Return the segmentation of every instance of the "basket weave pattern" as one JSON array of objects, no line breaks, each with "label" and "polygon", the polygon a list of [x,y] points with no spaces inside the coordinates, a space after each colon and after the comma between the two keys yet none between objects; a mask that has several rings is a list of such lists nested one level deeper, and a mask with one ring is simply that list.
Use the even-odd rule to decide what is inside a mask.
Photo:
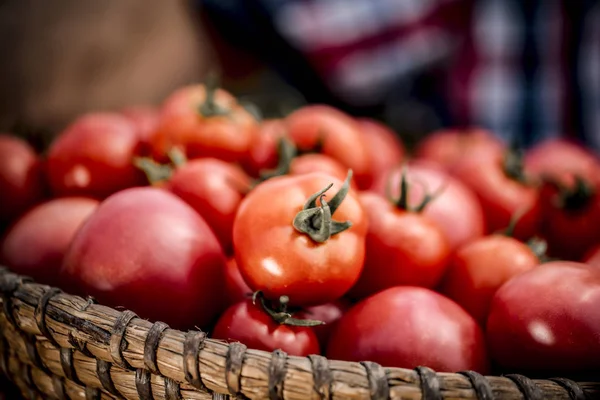
[{"label": "basket weave pattern", "polygon": [[386,368],[371,362],[358,363],[329,360],[321,356],[293,357],[279,351],[271,353],[249,349],[239,343],[227,343],[207,338],[205,333],[198,331],[183,332],[170,329],[162,322],[152,323],[139,318],[131,311],[118,311],[31,281],[2,268],[0,272],[0,288],[3,310],[0,314],[0,368],[28,398],[85,399],[220,399],[235,398],[300,400],[317,399],[483,399],[600,399],[600,382],[575,382],[565,379],[532,380],[520,375],[494,376],[485,377],[470,371],[459,373],[437,373],[426,367],[414,369]]}]

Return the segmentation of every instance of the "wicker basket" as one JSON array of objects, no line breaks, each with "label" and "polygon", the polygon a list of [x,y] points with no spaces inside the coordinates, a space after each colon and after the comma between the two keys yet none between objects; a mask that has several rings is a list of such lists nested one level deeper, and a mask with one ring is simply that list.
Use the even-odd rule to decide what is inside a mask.
[{"label": "wicker basket", "polygon": [[3,311],[0,315],[0,368],[18,387],[26,398],[89,399],[222,399],[235,398],[300,400],[315,399],[544,399],[600,399],[600,382],[576,382],[560,378],[532,380],[520,375],[493,376],[485,377],[470,371],[459,373],[437,373],[426,367],[414,369],[386,368],[371,362],[355,363],[329,360],[317,355],[305,358],[288,356],[279,350],[271,353],[249,349],[238,343],[229,344],[208,338],[200,331],[179,332],[160,322],[152,323],[139,318],[130,311],[118,311],[62,292],[58,289],[33,283],[28,279],[0,267],[0,287]]}]

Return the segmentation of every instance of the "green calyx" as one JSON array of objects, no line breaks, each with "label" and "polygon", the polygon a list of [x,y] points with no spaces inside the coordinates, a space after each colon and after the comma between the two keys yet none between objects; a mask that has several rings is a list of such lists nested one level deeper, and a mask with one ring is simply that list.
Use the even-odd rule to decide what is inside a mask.
[{"label": "green calyx", "polygon": [[[342,222],[333,220],[332,216],[339,207],[348,193],[352,176],[352,170],[349,170],[346,178],[341,188],[328,203],[325,199],[325,193],[334,185],[331,184],[309,197],[304,205],[302,210],[297,213],[293,221],[293,225],[296,230],[306,234],[314,241],[318,243],[322,243],[328,240],[332,236],[348,229],[353,225],[350,221],[346,221]],[[316,204],[318,199],[320,203],[320,206]]]},{"label": "green calyx", "polygon": [[154,185],[170,179],[175,169],[180,167],[187,163],[187,159],[184,153],[178,148],[174,147],[167,153],[170,163],[168,164],[161,164],[150,158],[144,157],[136,157],[133,161],[134,166],[144,172],[150,184]]},{"label": "green calyx", "polygon": [[557,182],[552,182],[557,188],[559,192],[553,200],[554,205],[559,208],[569,211],[575,211],[586,207],[594,196],[595,196],[596,192],[595,188],[580,176],[575,176],[575,181],[573,187],[567,187]]},{"label": "green calyx", "polygon": [[280,176],[288,174],[290,170],[291,163],[298,154],[297,147],[288,139],[283,137],[278,140],[277,147],[278,155],[279,159],[278,164],[274,169],[260,171],[259,175],[259,182],[261,182],[277,176]]},{"label": "green calyx", "polygon": [[405,164],[402,169],[400,184],[399,196],[396,199],[391,193],[391,177],[388,179],[386,187],[386,196],[397,208],[411,212],[415,212],[418,213],[424,211],[425,208],[442,193],[446,185],[442,185],[436,192],[432,193],[426,190],[422,201],[417,206],[413,207],[409,204],[409,196],[410,186],[407,175],[409,170]]},{"label": "green calyx", "polygon": [[219,87],[219,79],[215,73],[210,73],[207,77],[205,83],[205,91],[206,89],[205,101],[199,106],[198,112],[205,118],[220,116],[224,116],[229,115],[230,111],[218,105],[215,101],[215,96],[216,92]]},{"label": "green calyx", "polygon": [[273,320],[279,324],[302,327],[309,327],[323,325],[325,322],[314,320],[293,318],[292,313],[288,312],[288,306],[289,300],[288,296],[281,296],[275,307],[272,303],[267,301],[261,291],[258,291],[253,294],[252,299],[254,305],[258,299],[262,308]]}]

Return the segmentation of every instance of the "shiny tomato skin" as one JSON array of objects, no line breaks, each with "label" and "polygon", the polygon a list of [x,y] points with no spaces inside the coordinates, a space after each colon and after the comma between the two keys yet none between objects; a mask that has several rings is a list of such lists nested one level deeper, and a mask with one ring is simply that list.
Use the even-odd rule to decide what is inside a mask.
[{"label": "shiny tomato skin", "polygon": [[404,285],[419,286],[431,288],[438,284],[447,266],[450,255],[450,249],[447,238],[441,229],[436,223],[420,213],[406,211],[398,208],[384,197],[371,192],[361,192],[360,200],[368,216],[369,225],[366,243],[366,254],[364,268],[360,277],[350,294],[354,298],[361,299],[382,290],[393,286]]},{"label": "shiny tomato skin", "polygon": [[162,189],[148,187],[126,189],[106,199],[78,231],[65,257],[62,271],[67,280],[85,294],[93,295],[99,302],[109,306],[125,307],[135,312],[142,318],[164,321],[176,329],[188,329],[194,326],[207,327],[222,309],[223,297],[225,258],[217,239],[205,221],[186,203],[174,195]]},{"label": "shiny tomato skin", "polygon": [[477,196],[483,209],[488,233],[498,232],[508,227],[512,217],[518,214],[523,213],[515,227],[514,236],[519,239],[526,240],[532,237],[537,231],[541,216],[541,209],[539,199],[539,191],[537,187],[514,180],[505,174],[502,165],[502,158],[498,157],[484,162],[474,159],[465,160],[455,167],[453,174],[472,190]]},{"label": "shiny tomato skin", "polygon": [[[289,175],[299,175],[317,172],[321,172],[336,178],[342,181],[346,178],[348,171],[342,164],[327,155],[314,153],[316,154],[308,154],[302,155],[293,159],[290,165]],[[353,178],[350,185],[356,190],[356,184]]]},{"label": "shiny tomato skin", "polygon": [[233,237],[236,260],[242,275],[252,290],[261,290],[270,300],[276,300],[283,295],[289,296],[291,305],[304,306],[323,304],[337,299],[344,295],[357,280],[363,265],[367,227],[367,219],[355,192],[351,190],[333,216],[334,221],[351,221],[353,227],[333,236],[324,243],[318,243],[294,228],[293,220],[310,196],[333,183],[333,187],[326,194],[330,200],[343,184],[340,180],[322,173],[312,173],[303,175],[275,177],[255,187],[242,202],[234,223]]},{"label": "shiny tomato skin", "polygon": [[279,160],[278,149],[278,140],[286,136],[287,129],[282,119],[271,119],[262,121],[250,147],[247,158],[243,161],[243,165],[246,171],[253,177],[258,177],[261,171],[274,168],[277,166]]},{"label": "shiny tomato skin", "polygon": [[[437,164],[422,160],[415,160],[410,163],[406,173],[410,185],[409,192],[409,201],[414,207],[422,202],[426,192],[436,196],[421,213],[435,221],[444,232],[449,241],[450,248],[453,250],[460,246],[484,235],[485,231],[485,220],[482,208],[476,195],[463,183],[449,174]],[[402,171],[402,167],[396,167],[386,174],[379,177],[373,186],[373,191],[386,196],[386,186],[390,184],[391,195],[395,197],[399,196],[399,190]]]},{"label": "shiny tomato skin", "polygon": [[332,332],[336,327],[339,320],[346,311],[350,309],[351,304],[348,300],[340,299],[333,302],[306,308],[295,316],[300,319],[307,319],[320,321],[325,323],[322,325],[313,326],[312,328],[318,339],[321,349],[326,349],[329,338]]},{"label": "shiny tomato skin", "polygon": [[2,262],[17,273],[31,277],[39,283],[56,286],[60,286],[58,275],[65,255],[78,229],[84,222],[96,209],[99,203],[96,199],[77,197],[66,197],[50,200],[40,204],[31,209],[14,224],[7,233],[2,243],[1,252]]},{"label": "shiny tomato skin", "polygon": [[510,369],[558,372],[588,371],[600,368],[600,285],[600,271],[585,264],[561,261],[543,264],[514,278],[501,287],[493,299],[487,324],[487,339],[491,355],[500,366]]},{"label": "shiny tomato skin", "polygon": [[251,300],[245,300],[230,307],[220,317],[214,329],[211,337],[217,339],[241,342],[250,348],[269,352],[280,349],[292,356],[306,356],[320,353],[319,342],[310,327],[297,327],[279,324],[272,319],[265,311],[260,308],[259,303],[253,304]]},{"label": "shiny tomato skin", "polygon": [[484,374],[488,372],[489,366],[482,329],[478,325],[461,307],[449,299],[428,289],[408,286],[387,289],[365,299],[354,306],[342,316],[331,336],[327,350],[327,357],[331,359],[354,361],[368,360],[388,367],[413,368],[420,366],[427,366],[439,372],[455,372],[463,370],[473,370]]},{"label": "shiny tomato skin", "polygon": [[7,134],[0,134],[0,223],[8,223],[14,220],[31,207],[42,200],[45,196],[45,185],[41,162],[34,150],[28,143],[21,139]]},{"label": "shiny tomato skin", "polygon": [[479,128],[475,128],[467,130],[448,129],[437,131],[424,138],[417,146],[415,150],[415,157],[419,159],[425,159],[438,164],[447,170],[451,170],[457,163],[465,158],[475,158],[479,160],[484,160],[490,157],[496,157],[501,155],[504,151],[505,147],[504,143],[495,136],[492,132]]},{"label": "shiny tomato skin", "polygon": [[250,298],[253,292],[248,286],[241,274],[234,257],[230,257],[227,261],[225,269],[225,286],[227,302],[228,307],[232,305]]},{"label": "shiny tomato skin", "polygon": [[144,174],[134,166],[133,161],[139,148],[140,138],[133,124],[125,117],[116,113],[91,113],[78,118],[57,137],[49,149],[47,159],[47,171],[52,191],[57,196],[87,196],[102,199],[118,191],[131,187],[144,185],[145,179]]},{"label": "shiny tomato skin", "polygon": [[350,116],[332,107],[324,105],[309,105],[301,108],[288,115],[285,120],[288,135],[300,150],[312,150],[317,144],[319,140],[323,139],[322,153],[335,159],[347,168],[352,169],[359,188],[366,188],[371,185],[372,173],[371,158],[359,124]]},{"label": "shiny tomato skin", "polygon": [[496,291],[506,282],[515,276],[532,269],[540,264],[538,258],[526,244],[510,237],[499,235],[490,235],[473,241],[458,248],[454,254],[444,277],[440,292],[448,297],[464,308],[478,323],[485,327],[491,301]]},{"label": "shiny tomato skin", "polygon": [[255,118],[239,104],[231,94],[221,89],[216,90],[215,101],[221,108],[228,110],[228,114],[215,116],[204,117],[199,110],[206,98],[205,85],[192,85],[178,89],[167,98],[163,104],[161,109],[158,129],[152,137],[152,143],[155,156],[160,159],[173,147],[179,147],[183,149],[188,158],[214,157],[229,162],[237,162],[246,158],[259,125]]},{"label": "shiny tomato skin", "polygon": [[381,176],[387,174],[390,170],[399,165],[403,160],[405,156],[405,149],[397,134],[388,127],[382,123],[368,118],[359,118],[358,122],[361,128],[368,152],[370,153],[371,167],[371,181],[374,182]]},{"label": "shiny tomato skin", "polygon": [[182,199],[198,212],[208,224],[216,235],[224,250],[229,254],[232,250],[232,233],[234,219],[245,192],[249,189],[251,184],[250,179],[240,167],[214,158],[202,158],[188,161],[185,165],[178,167],[165,185],[164,188],[175,194]]}]

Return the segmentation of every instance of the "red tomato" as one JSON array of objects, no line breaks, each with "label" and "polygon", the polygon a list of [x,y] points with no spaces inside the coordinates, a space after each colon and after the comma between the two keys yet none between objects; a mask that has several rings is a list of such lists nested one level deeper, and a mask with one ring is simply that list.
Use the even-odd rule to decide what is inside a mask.
[{"label": "red tomato", "polygon": [[425,365],[439,372],[454,372],[464,370],[473,370],[485,374],[489,370],[483,333],[477,323],[457,304],[443,296],[425,288],[409,287],[394,287],[378,293],[361,301],[342,316],[330,338],[327,355],[331,359],[354,361],[369,360],[389,367],[412,368]]},{"label": "red tomato", "polygon": [[241,274],[234,258],[229,258],[226,264],[225,275],[225,283],[227,302],[229,306],[245,300],[249,299],[253,292],[248,286]]},{"label": "red tomato", "polygon": [[83,223],[96,209],[99,201],[93,199],[72,197],[74,198],[58,198],[39,205],[29,211],[12,226],[3,241],[1,255],[4,263],[17,273],[30,276],[40,283],[56,286],[60,284],[57,276],[60,270],[64,256],[76,232]]},{"label": "red tomato", "polygon": [[583,261],[587,264],[596,267],[600,267],[600,245],[596,245],[584,256]]},{"label": "red tomato", "polygon": [[164,190],[150,187],[127,189],[115,194],[104,201],[77,233],[65,257],[63,271],[69,281],[108,306],[123,306],[137,313],[142,318],[164,321],[176,329],[187,329],[195,326],[206,327],[221,310],[223,296],[225,258],[217,239],[206,223],[190,206],[174,195]]},{"label": "red tomato", "polygon": [[250,148],[247,159],[243,163],[246,170],[251,176],[258,177],[261,171],[276,168],[279,159],[278,152],[278,141],[286,135],[286,128],[283,120],[278,119],[266,120],[261,122],[258,132],[253,141]]},{"label": "red tomato", "polygon": [[580,260],[593,246],[599,242],[600,234],[600,180],[597,176],[594,181],[584,181],[577,177],[575,182],[560,189],[553,184],[544,184],[540,195],[542,212],[541,232],[548,243],[549,249],[548,253],[552,256],[572,260]]},{"label": "red tomato", "polygon": [[362,130],[366,146],[370,156],[371,164],[372,182],[374,182],[381,176],[385,175],[393,168],[399,165],[405,156],[405,149],[397,134],[385,125],[375,120],[365,118],[361,118],[357,120]]},{"label": "red tomato", "polygon": [[323,140],[321,152],[335,159],[347,168],[352,169],[359,188],[369,187],[371,183],[372,171],[370,154],[359,124],[353,118],[334,108],[323,105],[312,105],[302,107],[288,116],[284,121],[290,137],[300,150],[309,150],[318,146],[319,140]]},{"label": "red tomato", "polygon": [[366,254],[364,268],[357,283],[350,293],[353,298],[363,298],[382,290],[394,286],[403,285],[420,286],[432,288],[439,282],[446,268],[450,254],[448,240],[439,226],[433,221],[420,213],[409,211],[397,206],[378,194],[367,192],[363,192],[360,196],[360,200],[367,214],[369,223],[366,245]]},{"label": "red tomato", "polygon": [[523,182],[508,175],[505,171],[503,157],[497,157],[482,163],[479,159],[467,159],[457,165],[453,171],[454,175],[470,188],[477,195],[483,208],[488,233],[496,232],[507,227],[514,216],[522,214],[516,226],[514,236],[519,239],[527,240],[536,233],[541,215],[540,205],[538,199],[538,190],[534,185]]},{"label": "red tomato", "polygon": [[492,298],[495,293],[502,285],[513,277],[531,269],[541,264],[536,255],[526,244],[511,237],[500,235],[492,235],[477,239],[457,249],[445,275],[440,292],[446,295],[460,305],[484,327]]},{"label": "red tomato", "polygon": [[468,130],[443,130],[435,132],[424,138],[418,145],[415,151],[416,157],[426,159],[437,163],[447,169],[451,170],[457,162],[467,158],[476,158],[480,160],[501,156],[505,148],[504,143],[487,130],[475,128]]},{"label": "red tomato", "polygon": [[323,325],[319,325],[312,327],[313,330],[317,336],[321,349],[326,349],[330,335],[337,325],[338,321],[347,310],[350,309],[351,304],[348,300],[339,299],[337,301],[307,308],[298,314],[297,318],[302,319],[306,319],[320,321],[324,323]]},{"label": "red tomato", "polygon": [[[444,232],[449,241],[449,245],[452,250],[483,235],[485,231],[485,222],[482,208],[475,194],[459,180],[451,176],[435,164],[424,161],[417,161],[411,163],[407,171],[407,178],[411,186],[409,203],[416,205],[423,201],[426,191],[435,194],[435,198],[427,205],[422,214],[435,221]],[[402,172],[402,168],[398,167],[379,177],[373,186],[373,190],[382,195],[386,195],[386,188],[389,184],[391,194],[395,197],[399,196],[399,189]]]},{"label": "red tomato", "polygon": [[[289,175],[299,175],[317,172],[321,172],[336,178],[342,181],[346,178],[348,170],[344,166],[334,159],[324,154],[306,154],[295,158],[291,161]],[[353,179],[351,187],[355,188],[354,181]]]},{"label": "red tomato", "polygon": [[501,366],[513,369],[557,372],[564,371],[590,371],[600,367],[600,289],[600,271],[585,264],[559,261],[543,264],[514,278],[501,287],[493,299],[487,324],[487,336],[489,348],[493,359]]},{"label": "red tomato", "polygon": [[41,164],[33,148],[23,140],[6,134],[0,134],[0,223],[12,222],[24,212],[44,198],[44,182],[42,174]]},{"label": "red tomato", "polygon": [[159,117],[159,112],[155,108],[147,106],[138,106],[136,107],[129,107],[121,110],[121,113],[133,123],[140,139],[140,153],[146,156],[150,155],[151,149],[150,144],[152,136],[158,127]]},{"label": "red tomato", "polygon": [[137,153],[139,142],[139,136],[134,126],[127,118],[115,113],[97,113],[85,115],[76,120],[53,142],[48,152],[47,165],[50,183],[55,196],[89,196],[102,199],[120,190],[131,187],[144,185],[145,181],[143,173],[134,166],[133,160]]},{"label": "red tomato", "polygon": [[259,303],[253,304],[251,299],[236,304],[227,309],[217,322],[211,337],[217,339],[232,341],[238,341],[253,349],[272,352],[278,348],[293,356],[307,356],[313,354],[319,354],[320,350],[317,338],[310,327],[299,327],[280,324],[274,321],[265,311],[261,309]]},{"label": "red tomato", "polygon": [[237,210],[245,194],[249,189],[251,184],[250,179],[240,167],[217,159],[206,158],[189,161],[185,164],[177,168],[164,187],[181,198],[199,213],[213,230],[226,252],[232,252],[232,236],[233,224]]},{"label": "red tomato", "polygon": [[[336,300],[346,293],[357,280],[363,265],[367,224],[366,216],[354,192],[350,191],[331,217],[330,208],[337,199],[334,195],[342,188],[342,181],[322,173],[314,173],[304,175],[275,177],[259,185],[248,194],[240,206],[234,225],[233,235],[235,254],[241,273],[251,289],[263,291],[268,299],[275,300],[284,295],[289,296],[291,305],[317,305]],[[322,199],[317,204],[318,192],[334,184],[327,192],[331,206]],[[346,221],[350,221],[351,227],[338,233],[334,233]],[[303,207],[309,198],[314,198],[315,202],[303,211]],[[301,216],[305,216],[304,223],[297,220]],[[326,223],[331,219],[338,222]],[[326,234],[331,229],[331,237]]]},{"label": "red tomato", "polygon": [[254,139],[258,126],[256,119],[245,109],[240,105],[232,95],[221,89],[216,89],[213,99],[207,98],[205,85],[192,85],[177,90],[164,102],[161,111],[159,126],[152,139],[155,156],[162,157],[173,147],[181,147],[189,158],[213,157],[230,162],[241,161],[246,157]]}]

